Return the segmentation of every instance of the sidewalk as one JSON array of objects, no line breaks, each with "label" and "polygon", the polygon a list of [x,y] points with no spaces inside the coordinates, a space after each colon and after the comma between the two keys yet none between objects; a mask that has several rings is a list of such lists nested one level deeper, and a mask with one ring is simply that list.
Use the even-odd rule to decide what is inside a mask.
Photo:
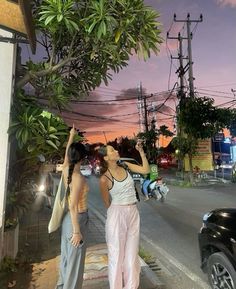
[{"label": "sidewalk", "polygon": [[[3,289],[7,288],[22,289],[54,289],[57,279],[60,249],[60,233],[56,232],[50,235],[47,232],[47,227],[51,212],[49,209],[45,207],[38,211],[33,211],[29,212],[20,225],[19,248],[19,267],[16,273],[12,273],[8,278]],[[89,208],[89,215],[90,219],[88,243],[88,247],[86,257],[84,280],[83,289],[109,289],[107,274],[107,251],[105,242],[104,219],[95,208]],[[139,289],[160,289],[164,288],[153,271],[147,265],[140,257],[141,265],[141,276]]]},{"label": "sidewalk", "polygon": [[[186,184],[188,181],[187,173],[185,173],[185,179],[182,179],[180,175],[180,172],[178,172],[175,170],[162,169],[159,171],[160,177],[161,175],[166,182],[166,183],[172,185],[181,185],[179,186]],[[214,176],[214,172],[212,172],[206,171],[206,177],[204,178],[195,178],[195,186],[206,186],[218,184],[230,184],[232,180],[228,180],[217,176]]]}]

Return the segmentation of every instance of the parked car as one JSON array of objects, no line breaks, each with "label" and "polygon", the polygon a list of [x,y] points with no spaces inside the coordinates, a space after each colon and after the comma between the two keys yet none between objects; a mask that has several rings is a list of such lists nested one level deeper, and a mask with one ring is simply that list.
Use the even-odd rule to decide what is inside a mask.
[{"label": "parked car", "polygon": [[[137,181],[141,183],[139,184],[142,184],[144,179],[145,179],[143,175],[139,173],[131,172],[130,173],[134,181]],[[122,158],[124,157],[120,158],[118,162],[121,164],[125,162],[129,162],[133,164],[140,165],[135,159],[131,158]]]},{"label": "parked car", "polygon": [[222,209],[217,209],[207,213],[203,217],[203,224],[199,233],[199,244],[201,259],[201,267],[203,272],[207,273],[210,284],[213,289],[236,289],[236,209],[232,208],[226,208]]},{"label": "parked car", "polygon": [[80,169],[82,175],[86,176],[90,176],[92,173],[92,166],[89,160],[87,159],[85,159],[82,163]]}]

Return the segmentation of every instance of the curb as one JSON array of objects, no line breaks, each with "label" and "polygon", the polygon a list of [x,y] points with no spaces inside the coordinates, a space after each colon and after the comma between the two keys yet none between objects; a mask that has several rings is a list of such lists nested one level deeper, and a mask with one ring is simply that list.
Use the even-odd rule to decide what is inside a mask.
[{"label": "curb", "polygon": [[[141,265],[141,276],[143,275],[147,278],[151,285],[150,289],[164,289],[165,287],[164,283],[160,281],[160,280],[157,275],[153,272],[143,259],[139,256],[140,261]],[[106,219],[103,214],[100,213],[91,203],[92,202],[88,202],[89,206],[98,219],[105,225]]]},{"label": "curb", "polygon": [[[231,182],[232,181],[221,178],[216,178],[212,177],[210,178],[209,178],[205,181],[196,182],[194,186],[193,184],[193,187],[210,186],[216,184],[230,184]],[[183,186],[186,181],[174,178],[172,178],[164,177],[167,184],[177,186],[175,185]]]}]

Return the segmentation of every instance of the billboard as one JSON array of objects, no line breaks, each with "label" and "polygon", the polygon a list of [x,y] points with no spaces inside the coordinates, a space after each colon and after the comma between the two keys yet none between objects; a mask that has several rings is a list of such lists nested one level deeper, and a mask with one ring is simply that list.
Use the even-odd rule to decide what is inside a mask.
[{"label": "billboard", "polygon": [[[211,139],[207,139],[203,140],[199,140],[198,146],[196,150],[196,155],[193,156],[193,161],[192,159],[193,164],[193,168],[197,166],[202,171],[210,171],[214,169],[213,166],[213,158],[211,146]],[[189,171],[189,159],[187,155],[186,155],[184,159],[184,161],[185,171]]]}]

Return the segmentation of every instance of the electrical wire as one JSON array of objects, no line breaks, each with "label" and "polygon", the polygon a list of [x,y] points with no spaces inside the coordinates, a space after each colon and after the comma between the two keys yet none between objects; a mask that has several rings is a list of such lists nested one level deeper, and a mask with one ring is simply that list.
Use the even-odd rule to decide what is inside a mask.
[{"label": "electrical wire", "polygon": [[232,91],[231,93],[227,92],[213,90],[205,89],[197,88],[198,90],[211,92],[224,94],[229,95],[233,96],[232,95]]},{"label": "electrical wire", "polygon": [[[102,121],[94,120],[86,120],[78,118],[74,118],[69,116],[63,115],[63,118],[75,121],[90,123],[98,123]],[[125,125],[123,123],[122,126],[129,128],[133,128],[133,123],[129,123],[131,124],[131,126],[127,126],[128,123],[129,125],[128,121]],[[139,122],[135,123],[137,125],[138,123]],[[102,123],[104,123],[103,121]]]},{"label": "electrical wire", "polygon": [[202,88],[217,87],[228,86],[232,85],[236,85],[236,83],[221,83],[223,84],[214,85],[202,86],[198,88]]},{"label": "electrical wire", "polygon": [[198,94],[206,96],[217,97],[224,98],[233,99],[233,97],[224,96],[213,94],[208,93],[198,92]]},{"label": "electrical wire", "polygon": [[236,100],[231,100],[233,101],[229,101],[218,105],[216,105],[216,107],[220,107],[228,104],[235,103]]}]

